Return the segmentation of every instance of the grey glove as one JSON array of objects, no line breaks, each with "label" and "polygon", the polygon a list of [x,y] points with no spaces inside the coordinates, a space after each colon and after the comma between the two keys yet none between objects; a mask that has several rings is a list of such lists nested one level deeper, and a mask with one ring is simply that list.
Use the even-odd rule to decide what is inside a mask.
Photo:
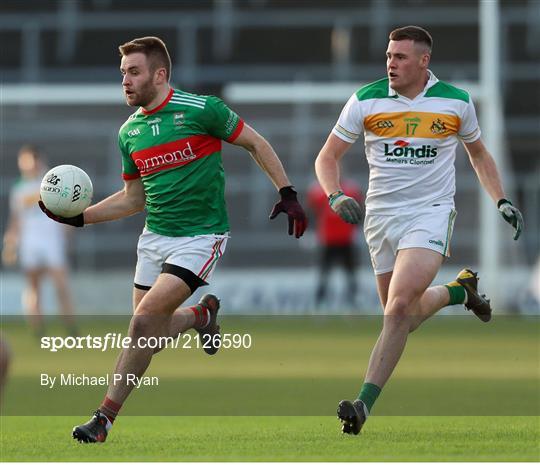
[{"label": "grey glove", "polygon": [[512,204],[509,200],[502,198],[504,199],[499,200],[497,205],[498,209],[502,216],[504,220],[510,224],[514,229],[514,235],[513,239],[516,240],[518,239],[524,227],[524,221],[521,212],[515,207]]},{"label": "grey glove", "polygon": [[339,215],[345,222],[352,224],[357,224],[361,222],[364,216],[364,209],[355,199],[346,195],[340,189],[328,196],[329,204],[333,211]]}]

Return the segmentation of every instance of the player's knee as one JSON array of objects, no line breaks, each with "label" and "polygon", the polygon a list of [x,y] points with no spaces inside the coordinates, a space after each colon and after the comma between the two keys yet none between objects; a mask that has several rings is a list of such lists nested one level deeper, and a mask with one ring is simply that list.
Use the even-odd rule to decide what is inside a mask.
[{"label": "player's knee", "polygon": [[402,296],[398,295],[392,297],[388,299],[384,312],[385,316],[391,316],[397,318],[403,318],[408,316],[408,312],[410,305],[410,301],[406,298]]},{"label": "player's knee", "polygon": [[394,296],[388,300],[384,314],[384,324],[387,328],[391,327],[400,328],[404,327],[410,329],[413,317],[410,313],[411,303],[408,299],[402,296]]},{"label": "player's knee", "polygon": [[129,332],[131,337],[138,339],[138,338],[151,336],[155,334],[156,326],[156,320],[151,314],[138,313],[133,316],[131,320]]}]

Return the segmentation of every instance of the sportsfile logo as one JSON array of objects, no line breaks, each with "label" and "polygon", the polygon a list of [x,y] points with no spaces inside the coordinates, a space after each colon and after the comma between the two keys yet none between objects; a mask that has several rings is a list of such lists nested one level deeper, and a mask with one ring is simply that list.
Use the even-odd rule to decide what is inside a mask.
[{"label": "sportsfile logo", "polygon": [[409,164],[413,165],[430,164],[434,164],[434,159],[437,155],[438,151],[437,147],[432,147],[431,145],[413,146],[406,140],[398,140],[392,145],[384,143],[384,154],[387,162],[402,164]]}]

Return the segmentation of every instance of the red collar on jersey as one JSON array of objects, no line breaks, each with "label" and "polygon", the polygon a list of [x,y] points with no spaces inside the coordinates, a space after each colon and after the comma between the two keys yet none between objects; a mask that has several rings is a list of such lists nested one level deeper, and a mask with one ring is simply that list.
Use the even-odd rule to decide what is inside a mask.
[{"label": "red collar on jersey", "polygon": [[143,108],[142,109],[142,113],[145,115],[150,115],[160,110],[167,105],[173,94],[174,90],[175,89],[171,88],[167,96],[163,102],[159,105],[153,109],[148,111]]}]

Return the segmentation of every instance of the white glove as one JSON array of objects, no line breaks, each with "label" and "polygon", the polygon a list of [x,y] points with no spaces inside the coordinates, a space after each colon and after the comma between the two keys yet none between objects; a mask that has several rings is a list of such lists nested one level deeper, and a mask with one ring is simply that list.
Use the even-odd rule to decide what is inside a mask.
[{"label": "white glove", "polygon": [[521,212],[515,207],[512,204],[509,200],[505,199],[499,200],[497,205],[498,209],[505,221],[509,223],[514,229],[514,235],[513,239],[516,240],[518,239],[524,227],[524,221]]},{"label": "white glove", "polygon": [[333,211],[339,215],[345,222],[352,224],[357,224],[362,221],[364,214],[364,209],[355,199],[346,195],[340,189],[328,196],[329,204]]}]

